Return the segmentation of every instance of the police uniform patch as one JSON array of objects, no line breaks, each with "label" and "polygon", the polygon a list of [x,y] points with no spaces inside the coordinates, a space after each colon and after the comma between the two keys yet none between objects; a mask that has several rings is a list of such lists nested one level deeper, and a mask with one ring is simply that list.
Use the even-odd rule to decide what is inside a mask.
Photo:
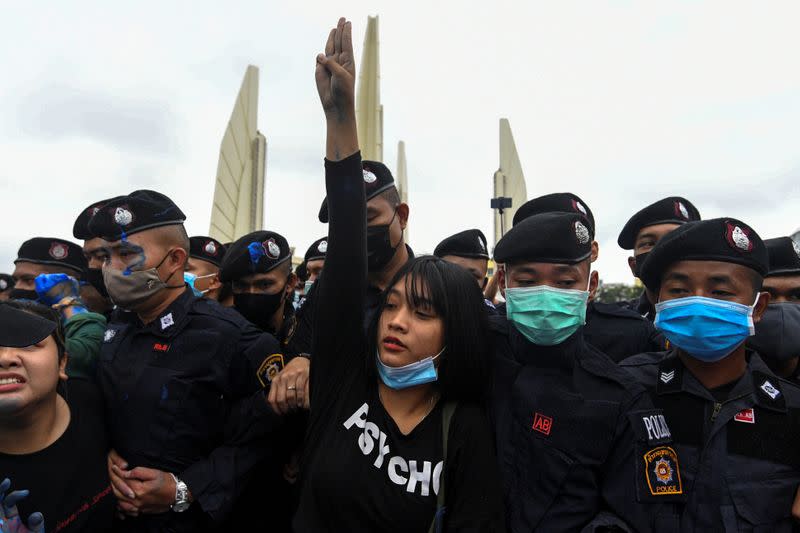
[{"label": "police uniform patch", "polygon": [[123,226],[127,226],[133,222],[133,214],[124,206],[120,206],[115,209],[114,220],[118,225]]},{"label": "police uniform patch", "polygon": [[755,424],[755,413],[753,408],[747,408],[742,410],[734,416],[734,421],[752,424]]},{"label": "police uniform patch", "polygon": [[768,380],[763,382],[763,383],[760,387],[762,391],[774,400],[782,393],[770,383],[772,382],[768,381]]},{"label": "police uniform patch", "polygon": [[646,479],[651,496],[679,495],[683,494],[678,457],[673,448],[666,446],[662,446],[652,449],[643,455],[645,465]]},{"label": "police uniform patch", "polygon": [[160,320],[161,328],[163,330],[173,325],[174,325],[174,321],[172,313],[171,312],[166,315],[162,316]]},{"label": "police uniform patch", "polygon": [[275,377],[284,367],[284,358],[282,354],[274,354],[267,357],[260,366],[257,371],[257,376],[261,384],[265,388],[270,385]]},{"label": "police uniform patch", "polygon": [[60,260],[64,259],[68,256],[69,252],[68,248],[65,244],[58,242],[53,242],[49,250],[49,255],[56,260]]},{"label": "police uniform patch", "polygon": [[667,384],[673,380],[675,376],[675,370],[671,370],[673,371],[665,372],[661,372],[659,378],[662,383]]},{"label": "police uniform patch", "polygon": [[103,341],[104,343],[108,343],[112,341],[115,336],[117,332],[116,330],[112,329],[108,329],[104,331]]}]

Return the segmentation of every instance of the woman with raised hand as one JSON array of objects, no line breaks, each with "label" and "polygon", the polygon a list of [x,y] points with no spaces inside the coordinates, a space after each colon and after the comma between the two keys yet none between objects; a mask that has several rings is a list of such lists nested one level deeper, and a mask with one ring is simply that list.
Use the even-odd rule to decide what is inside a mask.
[{"label": "woman with raised hand", "polygon": [[311,410],[302,475],[301,501],[293,523],[296,531],[399,531],[503,531],[502,501],[491,432],[481,405],[488,381],[487,324],[482,294],[471,277],[464,269],[433,257],[419,257],[406,264],[391,281],[366,337],[363,332],[365,282],[367,275],[365,183],[371,176],[363,173],[357,139],[354,103],[354,66],[350,23],[342,19],[330,33],[324,54],[317,56],[316,81],[327,122],[326,181],[330,225],[325,269],[317,283],[319,305],[314,315],[313,356],[310,379]]},{"label": "woman with raised hand", "polygon": [[[64,532],[110,532],[114,511],[114,501],[106,468],[106,457],[109,447],[104,425],[102,400],[91,382],[78,378],[68,378],[65,372],[68,356],[65,350],[63,330],[58,312],[34,302],[0,301],[0,479],[11,478],[0,484],[0,526],[0,532],[43,531],[42,516],[49,530]],[[25,489],[6,494],[12,484]],[[26,529],[20,517],[28,517]]]}]

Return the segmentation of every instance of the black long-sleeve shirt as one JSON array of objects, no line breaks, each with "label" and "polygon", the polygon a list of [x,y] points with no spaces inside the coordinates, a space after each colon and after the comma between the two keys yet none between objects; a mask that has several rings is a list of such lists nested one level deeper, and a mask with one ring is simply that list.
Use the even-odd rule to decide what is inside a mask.
[{"label": "black long-sleeve shirt", "polygon": [[447,464],[443,465],[441,401],[408,435],[402,433],[381,403],[377,382],[366,370],[378,355],[368,353],[363,328],[366,269],[366,212],[360,153],[339,162],[326,162],[326,179],[330,221],[325,269],[315,288],[317,301],[314,317],[311,375],[311,411],[306,446],[300,504],[294,522],[295,531],[363,531],[402,532],[427,531],[433,519],[442,472],[446,483],[446,529],[450,531],[498,531],[502,529],[502,506],[491,433],[483,411],[476,406],[458,405],[450,425]]}]

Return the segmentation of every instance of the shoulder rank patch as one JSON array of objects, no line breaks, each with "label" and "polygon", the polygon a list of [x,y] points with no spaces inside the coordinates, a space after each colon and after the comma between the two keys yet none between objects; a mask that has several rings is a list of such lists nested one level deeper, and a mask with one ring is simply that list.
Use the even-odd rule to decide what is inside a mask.
[{"label": "shoulder rank patch", "polygon": [[264,359],[257,371],[257,376],[263,388],[264,387],[268,387],[276,376],[284,367],[284,358],[282,354],[273,354]]},{"label": "shoulder rank patch", "polygon": [[650,450],[643,456],[645,467],[646,479],[651,496],[679,495],[683,493],[678,458],[677,454],[672,447],[662,446]]}]

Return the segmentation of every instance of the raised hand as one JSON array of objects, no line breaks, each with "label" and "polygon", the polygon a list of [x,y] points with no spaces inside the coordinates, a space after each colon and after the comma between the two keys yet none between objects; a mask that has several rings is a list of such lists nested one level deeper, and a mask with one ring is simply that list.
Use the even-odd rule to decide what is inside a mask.
[{"label": "raised hand", "polygon": [[6,492],[11,488],[11,482],[7,477],[0,485],[0,533],[44,533],[44,519],[42,514],[37,512],[30,515],[26,523],[19,517],[19,513],[17,507],[17,503],[29,495],[29,491],[25,490],[14,491],[7,495]]},{"label": "raised hand", "polygon": [[330,31],[324,54],[317,55],[317,63],[315,76],[318,92],[326,117],[344,120],[354,116],[355,76],[355,64],[353,55],[352,36],[352,25],[344,18],[340,18],[336,27]]}]

